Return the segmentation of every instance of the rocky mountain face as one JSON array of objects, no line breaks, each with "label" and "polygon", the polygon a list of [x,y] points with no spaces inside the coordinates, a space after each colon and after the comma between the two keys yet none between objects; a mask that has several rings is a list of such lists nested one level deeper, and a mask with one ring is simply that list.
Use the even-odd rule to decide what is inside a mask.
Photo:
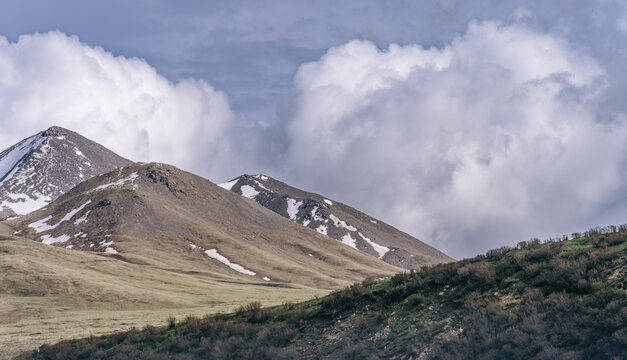
[{"label": "rocky mountain face", "polygon": [[349,206],[326,198],[318,194],[306,192],[264,175],[243,175],[228,182],[219,185],[224,188],[242,196],[254,200],[264,207],[296,223],[317,231],[346,245],[378,258],[392,265],[408,269],[417,269],[423,266],[453,261],[450,257],[415,238],[379,220],[373,218]]},{"label": "rocky mountain face", "polygon": [[320,288],[334,288],[373,276],[384,276],[396,273],[399,269],[304,227],[297,225],[252,201],[225,190],[205,179],[168,165],[137,163],[86,180],[44,208],[9,222],[16,234],[51,245],[78,250],[101,252],[131,262],[181,270],[192,263],[212,273],[247,281],[294,283]]},{"label": "rocky mountain face", "polygon": [[25,139],[0,153],[0,220],[16,215],[23,215],[40,208],[63,194],[81,182],[132,162],[119,156],[95,142],[89,140],[74,132],[58,127],[52,127],[47,130]]}]

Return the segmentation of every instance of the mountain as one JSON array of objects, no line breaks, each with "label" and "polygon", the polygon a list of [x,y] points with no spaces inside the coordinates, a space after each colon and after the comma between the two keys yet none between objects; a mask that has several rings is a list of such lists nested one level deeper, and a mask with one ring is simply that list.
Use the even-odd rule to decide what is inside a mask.
[{"label": "mountain", "polygon": [[294,222],[306,226],[345,244],[380,259],[392,265],[407,269],[417,269],[423,266],[453,261],[450,257],[415,238],[377,219],[371,217],[349,206],[314,193],[306,192],[264,175],[243,175],[226,183],[218,184],[223,188],[254,200],[261,205]]},{"label": "mountain", "polygon": [[86,180],[42,209],[12,221],[16,234],[48,244],[78,250],[107,253],[130,262],[180,269],[191,259],[202,259],[205,268],[215,273],[239,279],[293,283],[322,288],[336,288],[367,277],[393,274],[399,269],[281,217],[250,200],[225,190],[206,179],[164,164],[145,164],[137,163]]},{"label": "mountain", "polygon": [[501,248],[475,258],[422,269],[416,272],[399,274],[387,280],[363,282],[325,297],[298,304],[286,304],[270,308],[261,308],[258,303],[252,303],[231,314],[218,314],[201,318],[191,317],[177,323],[173,318],[167,326],[136,329],[107,336],[67,341],[23,355],[18,359],[87,359],[154,359],[161,358],[184,359],[208,358],[215,359],[519,359],[627,359],[627,226],[588,231],[587,235],[564,241],[520,242],[516,249]]},{"label": "mountain", "polygon": [[252,201],[222,188],[205,179],[168,165],[135,163],[89,179],[40,209],[15,219],[0,222],[0,261],[0,353],[31,349],[44,343],[71,338],[87,333],[104,334],[150,323],[164,323],[169,316],[197,315],[231,310],[252,301],[273,305],[321,296],[362,279],[388,277],[402,270],[282,217]]},{"label": "mountain", "polygon": [[54,126],[46,130],[21,141],[0,153],[0,219],[16,215],[22,215],[42,207],[63,194],[79,183],[93,176],[102,174],[132,162],[119,156],[100,145],[87,139],[76,133],[59,127]]}]

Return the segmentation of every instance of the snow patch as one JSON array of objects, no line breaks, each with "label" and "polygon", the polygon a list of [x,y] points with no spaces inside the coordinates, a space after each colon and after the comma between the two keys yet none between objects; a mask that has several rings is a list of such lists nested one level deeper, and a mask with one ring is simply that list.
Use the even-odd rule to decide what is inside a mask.
[{"label": "snow patch", "polygon": [[270,190],[268,189],[262,184],[258,181],[255,180],[255,183],[261,188],[268,191]]},{"label": "snow patch", "polygon": [[227,190],[231,191],[232,187],[239,181],[239,178],[232,180],[228,182],[217,184],[219,186]]},{"label": "snow patch", "polygon": [[82,152],[76,147],[74,147],[74,150],[77,155],[82,157],[85,158],[86,158]]},{"label": "snow patch", "polygon": [[369,244],[373,247],[373,249],[377,252],[379,256],[377,258],[382,259],[385,254],[390,250],[387,246],[380,245],[372,241],[361,233],[362,232],[358,232],[358,235]]},{"label": "snow patch", "polygon": [[252,176],[258,179],[263,180],[263,181],[268,180],[268,177],[262,174],[256,174],[258,175],[254,175]]},{"label": "snow patch", "polygon": [[125,183],[129,181],[133,184],[135,177],[136,179],[139,175],[135,172],[131,174],[126,178],[117,180],[117,181],[106,184],[101,185],[92,190],[93,191],[97,191],[106,189],[112,187],[124,185]]},{"label": "snow patch", "polygon": [[210,257],[221,262],[229,267],[234,270],[247,275],[254,276],[256,275],[256,273],[244,268],[244,267],[238,264],[234,263],[230,261],[225,257],[221,255],[217,252],[217,249],[213,248],[215,249],[210,249],[205,251],[206,254]]},{"label": "snow patch", "polygon": [[116,254],[119,252],[112,247],[111,247],[114,243],[113,241],[109,241],[103,240],[99,242],[100,247],[101,246],[105,246],[106,247],[104,251],[106,253]]},{"label": "snow patch", "polygon": [[77,208],[72,210],[68,213],[58,222],[57,226],[63,222],[69,220],[75,215],[79,212],[87,205],[92,202],[89,199],[87,202]]},{"label": "snow patch", "polygon": [[298,220],[296,218],[299,208],[303,203],[303,201],[298,201],[298,203],[295,199],[287,198],[287,212],[290,219],[290,220],[294,221]]},{"label": "snow patch", "polygon": [[377,221],[371,219],[370,222],[374,224],[377,224]]},{"label": "snow patch", "polygon": [[314,221],[322,221],[325,219],[322,216],[317,214],[318,206],[316,206],[312,209],[311,213],[312,217],[313,217]]},{"label": "snow patch", "polygon": [[308,219],[304,219],[302,225],[304,226],[308,226],[311,221]]},{"label": "snow patch", "polygon": [[265,276],[261,278],[265,281],[271,281],[271,279],[267,277],[266,278]]},{"label": "snow patch", "polygon": [[[77,208],[72,210],[63,217],[60,221],[55,224],[50,225],[48,222],[52,217],[52,215],[38,221],[32,223],[27,226],[33,229],[38,233],[54,229],[55,228],[62,223],[71,219],[75,214],[79,212],[87,205],[92,202],[89,199],[87,202]],[[79,218],[75,223],[75,224],[79,222]]]},{"label": "snow patch", "polygon": [[320,227],[319,225],[317,229],[316,227],[316,231],[317,231],[322,234],[324,235],[328,235],[327,234],[328,227],[325,225],[320,225]]},{"label": "snow patch", "polygon": [[88,216],[90,212],[90,210],[88,210],[85,214],[74,222],[75,225],[78,225],[86,221]]},{"label": "snow patch", "polygon": [[357,231],[357,228],[354,227],[349,225],[344,221],[340,220],[339,218],[332,214],[331,213],[329,217],[330,217],[336,227],[340,228],[344,228],[350,231]]},{"label": "snow patch", "polygon": [[39,134],[23,140],[19,143],[2,153],[0,153],[0,184],[8,179],[8,174],[13,173],[12,171],[24,157],[31,153],[44,142],[45,138]]},{"label": "snow patch", "polygon": [[98,243],[102,246],[106,246],[107,247],[113,244],[113,241],[106,242],[108,241],[105,240],[103,240]]},{"label": "snow patch", "polygon": [[347,234],[343,236],[341,242],[351,247],[357,249],[355,239],[354,240],[348,232]]},{"label": "snow patch", "polygon": [[56,243],[62,243],[67,241],[70,240],[70,236],[66,235],[62,235],[58,237],[54,237],[50,235],[46,234],[48,235],[43,235],[40,237],[42,241],[42,243],[49,245]]},{"label": "snow patch", "polygon": [[55,225],[50,225],[46,222],[52,218],[52,216],[48,216],[48,217],[32,223],[27,226],[33,229],[34,229],[36,233],[38,233],[50,230],[55,228],[57,226]]},{"label": "snow patch", "polygon": [[243,185],[245,186],[241,186],[240,191],[242,196],[246,197],[250,199],[254,199],[259,193],[259,191],[255,190],[252,186],[248,185]]},{"label": "snow patch", "polygon": [[9,197],[14,201],[4,200],[0,205],[0,209],[4,208],[8,208],[12,210],[17,214],[24,215],[39,209],[48,204],[52,200],[49,196],[45,196],[38,193],[32,195],[36,197],[34,199],[29,196],[25,194],[5,194]]},{"label": "snow patch", "polygon": [[325,199],[324,198],[324,202],[328,204],[329,205],[333,205],[333,202],[331,200]]},{"label": "snow patch", "polygon": [[116,254],[118,254],[118,251],[111,247],[107,247],[105,250],[105,253]]}]

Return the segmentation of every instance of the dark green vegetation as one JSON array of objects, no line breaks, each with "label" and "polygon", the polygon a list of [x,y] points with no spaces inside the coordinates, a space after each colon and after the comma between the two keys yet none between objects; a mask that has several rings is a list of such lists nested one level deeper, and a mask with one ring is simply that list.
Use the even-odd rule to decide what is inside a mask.
[{"label": "dark green vegetation", "polygon": [[171,321],[167,327],[148,327],[108,336],[67,341],[51,346],[45,346],[21,359],[130,359],[141,358],[160,359],[249,358],[262,359],[307,358],[484,359],[627,359],[627,303],[626,278],[627,226],[590,230],[584,236],[569,240],[541,242],[537,240],[522,242],[515,249],[501,248],[475,258],[396,275],[384,281],[366,281],[330,295],[303,303],[264,308],[254,303],[241,308],[234,314],[208,316],[202,319],[190,317],[181,322]]}]

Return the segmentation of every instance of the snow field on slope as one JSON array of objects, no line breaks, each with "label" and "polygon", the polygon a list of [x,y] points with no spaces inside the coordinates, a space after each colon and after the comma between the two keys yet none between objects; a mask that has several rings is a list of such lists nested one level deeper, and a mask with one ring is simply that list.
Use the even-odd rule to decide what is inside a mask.
[{"label": "snow field on slope", "polygon": [[217,184],[219,186],[225,189],[230,191],[235,184],[239,181],[239,178],[238,178],[231,181],[223,183]]},{"label": "snow field on slope", "polygon": [[117,180],[117,181],[101,185],[93,189],[92,191],[104,190],[105,189],[112,187],[124,185],[125,183],[129,181],[133,184],[135,177],[136,179],[139,175],[135,172],[131,174],[126,178]]},{"label": "snow field on slope", "polygon": [[256,273],[247,269],[240,265],[232,262],[228,259],[217,252],[217,249],[213,249],[205,250],[205,254],[214,259],[219,261],[234,270],[247,275],[254,276],[256,275]]},{"label": "snow field on slope", "polygon": [[[15,213],[20,215],[24,215],[39,209],[45,206],[52,200],[51,197],[42,195],[38,193],[34,195],[38,198],[33,199],[29,196],[25,194],[22,193],[18,194],[5,194],[9,197],[16,202],[12,202],[7,200],[0,202],[0,209],[7,208],[11,209]],[[39,194],[40,196],[36,195]]]},{"label": "snow field on slope", "polygon": [[296,217],[297,214],[300,206],[303,205],[303,201],[298,201],[298,203],[295,199],[287,198],[287,212],[290,219],[290,220],[295,221],[297,220]]},{"label": "snow field on slope", "polygon": [[357,249],[355,239],[354,240],[348,232],[347,234],[343,236],[341,242],[351,247]]},{"label": "snow field on slope", "polygon": [[20,143],[12,150],[0,158],[0,179],[3,179],[0,184],[6,180],[5,177],[19,162],[23,157],[27,155],[39,146],[45,139],[45,137],[41,137],[39,134],[24,140]]},{"label": "snow field on slope", "polygon": [[358,235],[369,244],[373,247],[373,248],[379,255],[379,259],[382,259],[385,254],[390,250],[389,248],[382,245],[380,245],[374,242],[365,236],[360,232],[358,232]]},{"label": "snow field on slope", "polygon": [[329,215],[329,216],[333,222],[336,227],[340,228],[344,228],[350,231],[357,231],[357,228],[353,227],[354,226],[349,225],[344,221],[339,219],[339,218],[332,214]]},{"label": "snow field on slope", "polygon": [[250,199],[255,199],[255,198],[259,193],[259,191],[255,190],[252,186],[248,185],[242,185],[240,189],[241,195]]}]

